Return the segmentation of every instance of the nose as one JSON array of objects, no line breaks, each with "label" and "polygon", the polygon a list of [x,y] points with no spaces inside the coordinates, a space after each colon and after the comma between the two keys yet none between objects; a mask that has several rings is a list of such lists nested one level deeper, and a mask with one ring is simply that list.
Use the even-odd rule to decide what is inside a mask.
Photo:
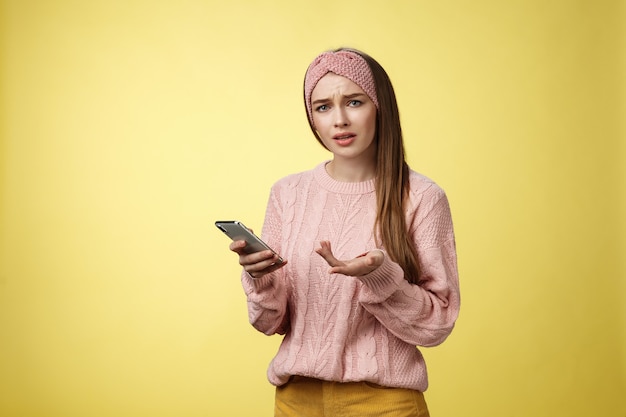
[{"label": "nose", "polygon": [[338,106],[335,112],[335,117],[334,126],[337,127],[344,126],[348,126],[349,124],[349,119],[347,114],[346,109],[341,106]]}]

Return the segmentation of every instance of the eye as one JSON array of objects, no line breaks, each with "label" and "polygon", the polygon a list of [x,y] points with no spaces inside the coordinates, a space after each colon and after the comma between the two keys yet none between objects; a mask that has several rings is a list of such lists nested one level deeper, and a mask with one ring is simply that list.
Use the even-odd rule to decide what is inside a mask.
[{"label": "eye", "polygon": [[348,106],[353,107],[357,107],[361,105],[363,103],[359,100],[351,100],[348,102]]},{"label": "eye", "polygon": [[326,105],[324,104],[319,106],[314,109],[318,112],[324,112],[328,110],[330,108]]}]

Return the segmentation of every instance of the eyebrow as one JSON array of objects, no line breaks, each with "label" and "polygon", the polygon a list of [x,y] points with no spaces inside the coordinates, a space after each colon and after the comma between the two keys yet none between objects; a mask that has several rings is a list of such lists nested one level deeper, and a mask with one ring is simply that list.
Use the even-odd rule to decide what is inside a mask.
[{"label": "eyebrow", "polygon": [[[354,94],[349,94],[342,96],[345,99],[354,99],[354,98],[366,96],[366,94],[364,93],[352,93]],[[319,99],[312,101],[312,104],[317,104],[327,102],[332,100],[329,98],[322,98],[324,99]]]}]

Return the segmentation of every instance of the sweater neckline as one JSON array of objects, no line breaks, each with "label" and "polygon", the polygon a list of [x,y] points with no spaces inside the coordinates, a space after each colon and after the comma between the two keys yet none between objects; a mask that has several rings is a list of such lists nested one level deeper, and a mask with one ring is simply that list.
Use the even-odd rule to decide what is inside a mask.
[{"label": "sweater neckline", "polygon": [[375,179],[359,182],[344,182],[333,179],[328,173],[325,166],[331,161],[325,161],[317,166],[314,170],[315,180],[324,188],[332,192],[344,194],[361,194],[370,193],[375,191]]}]

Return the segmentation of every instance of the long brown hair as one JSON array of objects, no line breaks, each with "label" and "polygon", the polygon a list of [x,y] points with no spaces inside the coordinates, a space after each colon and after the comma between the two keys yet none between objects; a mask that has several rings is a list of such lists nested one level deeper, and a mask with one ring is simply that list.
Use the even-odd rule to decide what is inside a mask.
[{"label": "long brown hair", "polygon": [[[382,244],[389,256],[402,267],[406,280],[416,285],[419,281],[419,266],[418,257],[414,243],[409,233],[406,221],[405,213],[409,192],[409,168],[405,160],[405,154],[398,107],[394,89],[388,76],[383,68],[375,59],[360,51],[348,48],[341,48],[334,51],[347,50],[358,54],[364,58],[371,70],[376,87],[377,100],[379,105],[376,117],[376,131],[377,157],[375,183],[377,202],[377,214],[374,229],[377,244]],[[312,130],[319,142],[323,144],[310,120],[309,123]]]}]

